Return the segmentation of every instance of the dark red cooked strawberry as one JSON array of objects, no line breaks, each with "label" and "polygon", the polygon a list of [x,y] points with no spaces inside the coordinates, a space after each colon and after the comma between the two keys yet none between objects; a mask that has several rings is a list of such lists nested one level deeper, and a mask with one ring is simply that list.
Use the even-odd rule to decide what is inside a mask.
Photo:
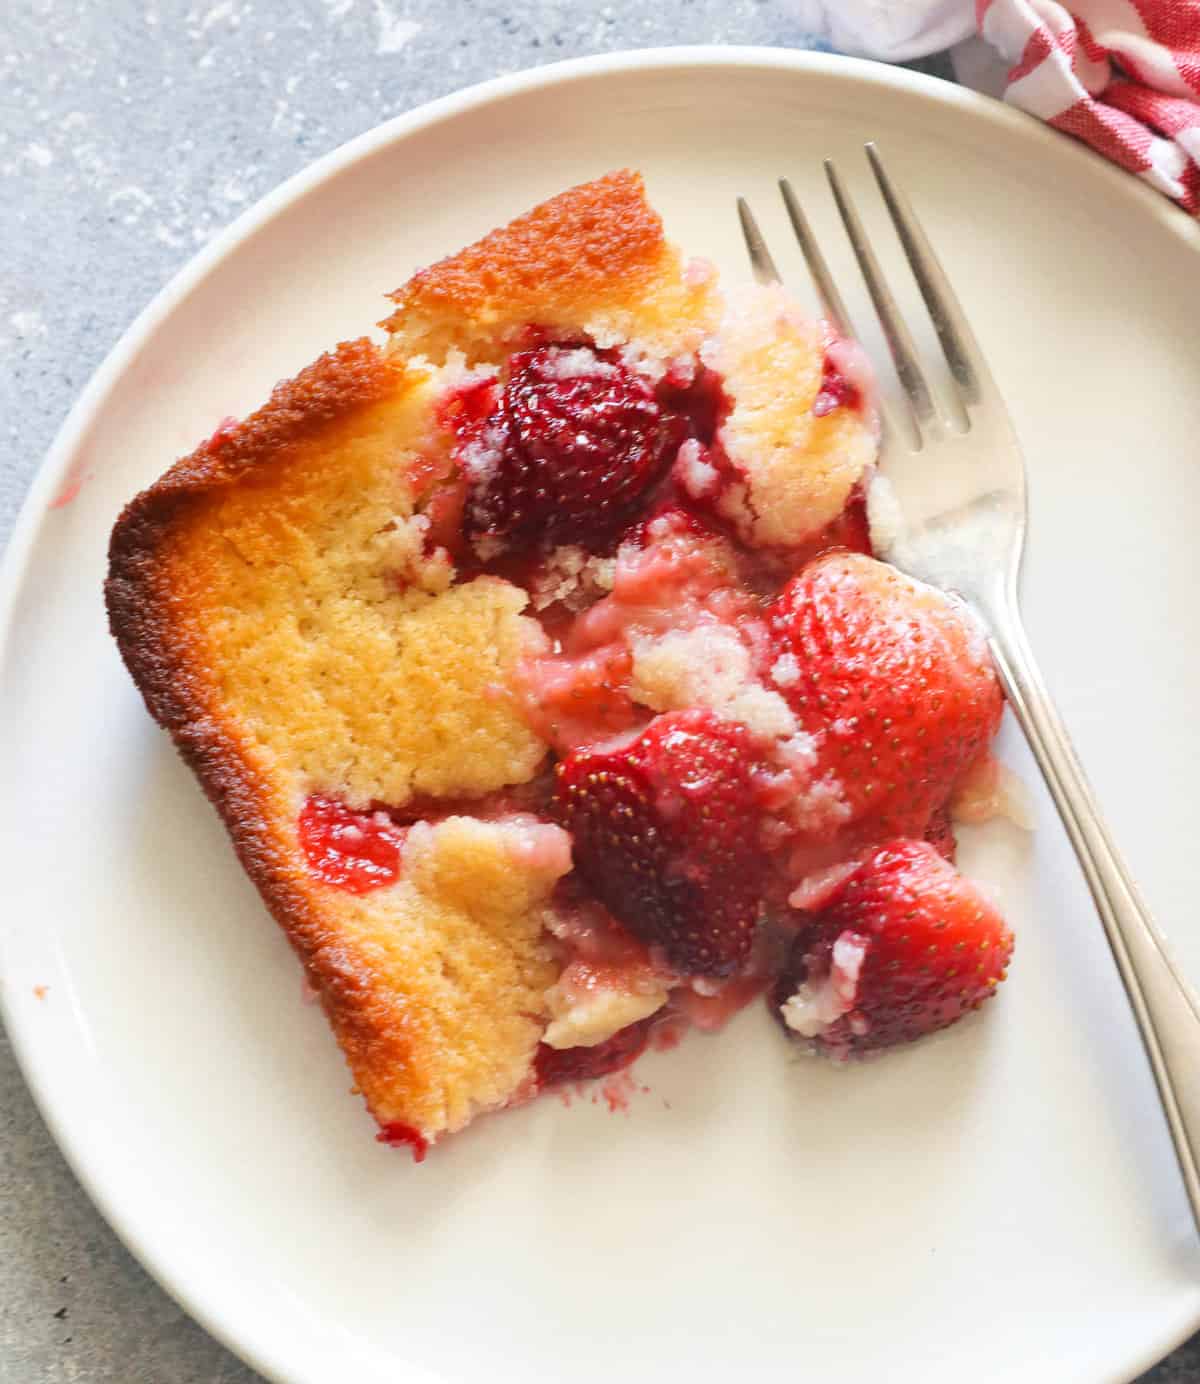
[{"label": "dark red cooked strawberry", "polygon": [[678,538],[717,542],[723,541],[723,535],[706,514],[702,515],[670,500],[629,527],[620,536],[622,548],[642,548],[668,543]]},{"label": "dark red cooked strawberry", "polygon": [[661,402],[672,411],[686,417],[691,435],[707,446],[712,443],[720,425],[729,412],[732,403],[724,390],[721,376],[704,366],[695,369],[685,365],[671,367],[658,385],[657,394]]},{"label": "dark red cooked strawberry", "polygon": [[596,543],[610,536],[630,515],[640,497],[659,479],[683,440],[687,424],[659,402],[650,384],[613,355],[581,345],[543,345],[511,356],[506,380],[489,413],[481,413],[481,401],[489,396],[472,392],[454,415],[442,412],[459,437],[456,455],[470,486],[464,521],[465,532],[482,557],[568,543]]},{"label": "dark red cooked strawberry", "polygon": [[957,842],[948,806],[944,805],[934,812],[924,837],[948,862],[955,863],[957,849]]},{"label": "dark red cooked strawberry", "polygon": [[648,1041],[652,1019],[645,1019],[619,1031],[607,1040],[594,1046],[557,1049],[541,1043],[535,1053],[534,1068],[538,1086],[542,1088],[562,1083],[587,1080],[610,1074],[631,1065],[644,1051]]},{"label": "dark red cooked strawberry", "polygon": [[761,892],[758,843],[759,819],[752,780],[754,754],[749,733],[741,724],[723,721],[707,711],[692,710],[659,715],[638,738],[620,748],[579,750],[567,756],[557,768],[557,814],[573,835],[575,866],[586,884],[615,917],[647,945],[661,948],[672,966],[682,974],[729,976],[747,959],[753,942]]},{"label": "dark red cooked strawberry", "polygon": [[789,703],[803,729],[817,739],[818,775],[827,775],[841,786],[849,838],[866,842],[897,836],[923,837],[934,812],[987,747],[999,724],[1003,701],[985,643],[967,615],[938,592],[865,555],[833,551],[813,561],[783,589],[767,614],[774,647],[768,675]]},{"label": "dark red cooked strawberry", "polygon": [[836,1056],[896,1045],[948,1026],[989,997],[1004,978],[1012,950],[1013,936],[993,906],[926,841],[898,840],[876,848],[797,934],[789,961],[772,990],[773,1007],[789,1032]]}]

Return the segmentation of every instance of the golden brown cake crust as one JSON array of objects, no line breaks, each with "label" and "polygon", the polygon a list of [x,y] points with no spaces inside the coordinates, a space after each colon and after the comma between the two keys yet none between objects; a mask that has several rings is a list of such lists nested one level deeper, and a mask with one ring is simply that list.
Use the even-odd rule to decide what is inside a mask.
[{"label": "golden brown cake crust", "polygon": [[341,1041],[352,1071],[390,1066],[420,1079],[411,1061],[414,1019],[381,1002],[370,970],[352,950],[342,948],[297,871],[294,849],[281,835],[279,811],[273,809],[269,784],[248,758],[205,677],[203,665],[176,610],[164,554],[174,532],[209,498],[258,465],[281,460],[297,443],[318,441],[322,430],[387,397],[403,377],[402,369],[365,338],[343,344],[276,388],[267,404],[244,421],[218,432],[127,505],[112,532],[105,595],[111,631],[152,716],[166,729],[223,819],[241,863],[300,956]]},{"label": "golden brown cake crust", "polygon": [[267,404],[243,421],[220,429],[125,506],[111,534],[105,596],[111,631],[154,719],[171,732],[237,839],[250,823],[228,817],[227,808],[245,809],[241,764],[231,761],[225,739],[218,734],[207,701],[201,698],[170,616],[170,598],[162,589],[161,551],[173,525],[201,500],[231,485],[257,464],[283,456],[300,441],[314,439],[327,424],[385,398],[403,378],[403,367],[386,357],[367,337],[342,344],[275,388]]},{"label": "golden brown cake crust", "polygon": [[505,320],[541,321],[552,303],[563,300],[592,305],[618,297],[631,297],[649,283],[658,270],[666,247],[661,220],[646,201],[641,175],[630,170],[620,170],[557,195],[458,254],[416,273],[405,286],[390,295],[397,309],[381,326],[397,332],[417,318],[454,316],[484,323],[501,314]]},{"label": "golden brown cake crust", "polygon": [[[176,735],[209,713],[209,707],[198,704],[181,650],[175,647],[167,603],[159,589],[161,547],[173,523],[204,497],[230,485],[261,461],[279,457],[300,441],[314,438],[326,424],[385,398],[404,376],[402,366],[386,357],[367,337],[341,344],[290,379],[277,384],[268,403],[245,420],[219,430],[124,507],[111,535],[105,595],[111,630],[154,719]],[[229,778],[234,766],[204,759],[214,783]],[[227,788],[211,789],[209,776],[201,779],[221,810]]]}]

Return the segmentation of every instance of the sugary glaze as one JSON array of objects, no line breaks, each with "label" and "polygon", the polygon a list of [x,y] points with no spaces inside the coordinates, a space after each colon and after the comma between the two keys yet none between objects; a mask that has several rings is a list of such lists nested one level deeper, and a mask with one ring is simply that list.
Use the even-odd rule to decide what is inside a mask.
[{"label": "sugary glaze", "polygon": [[[778,974],[815,875],[846,859],[853,805],[828,764],[778,631],[791,581],[825,550],[867,549],[860,489],[877,437],[859,360],[770,288],[722,299],[711,267],[682,263],[632,173],[625,171],[569,191],[413,279],[395,295],[388,349],[348,342],[281,386],[258,414],[222,428],[129,505],[114,529],[107,596],[113,631],[151,712],[169,731],[224,818],[241,859],[301,957],[384,1140],[423,1150],[482,1111],[521,1101],[541,1087],[614,1071],[641,1052],[655,1023],[717,1025]],[[670,875],[635,896],[610,884],[623,870],[580,845],[613,837],[597,813],[599,783],[619,811],[654,814],[626,846]],[[720,856],[689,825],[715,807],[739,824]],[[732,901],[715,884],[735,860],[748,886]],[[711,911],[708,942],[685,934],[691,907]],[[700,761],[718,766],[698,788],[685,780]],[[737,779],[712,796],[713,774]]]}]

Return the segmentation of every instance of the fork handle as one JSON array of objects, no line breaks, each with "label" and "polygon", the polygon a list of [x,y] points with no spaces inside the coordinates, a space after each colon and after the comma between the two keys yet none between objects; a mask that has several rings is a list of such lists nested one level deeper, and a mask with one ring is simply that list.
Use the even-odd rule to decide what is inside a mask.
[{"label": "fork handle", "polygon": [[1200,1230],[1200,1002],[1179,971],[1109,833],[1064,726],[1042,680],[1013,602],[1007,602],[1001,618],[991,622],[989,645],[1010,704],[1035,757],[1083,871],[1139,1027],[1167,1119],[1194,1220]]}]

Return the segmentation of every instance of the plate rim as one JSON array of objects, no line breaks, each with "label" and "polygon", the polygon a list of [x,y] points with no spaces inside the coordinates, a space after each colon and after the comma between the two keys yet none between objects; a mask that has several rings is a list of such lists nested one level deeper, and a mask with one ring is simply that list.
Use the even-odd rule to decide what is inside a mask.
[{"label": "plate rim", "polygon": [[[953,108],[1090,167],[1115,196],[1140,209],[1200,255],[1200,224],[1159,193],[1087,148],[999,100],[926,73],[826,51],[767,46],[706,44],[631,49],[564,60],[523,69],[464,87],[371,127],[303,167],[255,202],[178,269],[122,332],[71,407],[35,473],[0,561],[0,668],[6,663],[14,619],[40,529],[88,434],[132,360],[170,315],[240,244],[343,169],[435,125],[509,97],[560,87],[596,76],[698,69],[769,69],[827,75],[912,94],[940,106]],[[296,1376],[279,1372],[270,1343],[229,1323],[205,1302],[206,1294],[173,1268],[169,1257],[126,1220],[102,1171],[93,1172],[84,1142],[76,1139],[37,1077],[29,1032],[11,1002],[0,970],[0,1018],[25,1085],[60,1154],[106,1224],[160,1288],[199,1325],[240,1360],[275,1384],[295,1384]],[[1129,1382],[1154,1365],[1200,1328],[1200,1305],[1182,1323],[1123,1365],[1119,1379]]]}]

